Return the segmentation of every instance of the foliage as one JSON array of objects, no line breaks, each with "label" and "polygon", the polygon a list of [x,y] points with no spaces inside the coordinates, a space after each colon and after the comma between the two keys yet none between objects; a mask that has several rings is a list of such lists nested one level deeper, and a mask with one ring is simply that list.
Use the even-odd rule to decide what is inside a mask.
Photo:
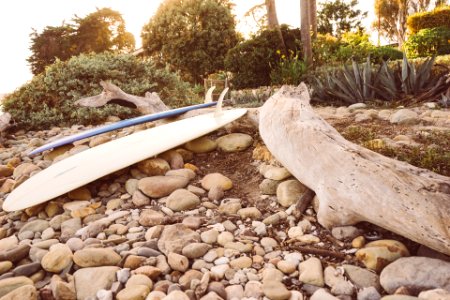
[{"label": "foliage", "polygon": [[403,56],[402,52],[392,47],[386,46],[376,47],[370,42],[368,34],[361,32],[351,33],[353,32],[347,32],[342,35],[341,39],[338,39],[328,34],[324,35],[319,34],[313,45],[313,54],[314,64],[319,67],[325,65],[334,65],[344,63],[351,59],[360,62],[364,62],[369,55],[372,63],[380,63],[387,60],[394,60],[401,59]]},{"label": "foliage", "polygon": [[450,81],[446,82],[446,77],[433,73],[434,57],[426,60],[420,64],[415,64],[410,61],[404,56],[403,60],[392,67],[387,63],[383,61],[381,65],[376,70],[371,66],[369,58],[361,67],[353,60],[351,68],[345,65],[343,69],[336,70],[322,77],[318,76],[315,79],[315,91],[314,98],[319,101],[338,101],[349,104],[359,102],[374,101],[380,99],[387,101],[400,100],[401,103],[406,101],[416,103],[430,99],[434,99],[450,87]]},{"label": "foliage", "polygon": [[305,73],[307,68],[305,62],[304,62],[298,58],[298,54],[294,55],[291,51],[289,57],[282,55],[280,62],[273,68],[270,74],[271,82],[272,85],[281,85],[285,84],[290,85],[299,85],[302,80],[302,77]]},{"label": "foliage", "polygon": [[320,4],[320,8],[317,15],[318,25],[318,32],[324,34],[330,34],[338,36],[353,29],[359,31],[363,29],[362,20],[367,17],[367,13],[355,8],[358,4],[358,0],[352,0],[348,1],[344,0],[338,0],[328,1]]},{"label": "foliage", "polygon": [[4,110],[10,113],[19,127],[30,129],[38,129],[53,126],[62,126],[74,124],[91,124],[103,121],[110,115],[117,115],[121,117],[127,117],[133,113],[130,109],[126,109],[113,105],[108,105],[101,109],[78,107],[72,103],[76,100],[85,97],[99,94],[102,90],[99,82],[108,80],[117,85],[127,93],[143,96],[148,91],[156,91],[168,105],[180,105],[182,101],[187,101],[191,95],[187,84],[180,81],[177,76],[163,69],[157,69],[151,60],[143,61],[130,54],[116,54],[106,52],[99,54],[83,54],[77,57],[73,57],[65,62],[57,60],[54,64],[46,68],[45,72],[36,76],[28,83],[24,85],[4,99]]},{"label": "foliage", "polygon": [[224,68],[224,59],[227,52],[237,44],[238,38],[235,28],[235,21],[228,1],[206,0],[167,0],[161,4],[156,13],[142,29],[143,47],[147,54],[160,59],[163,64],[167,63],[183,73],[189,75],[192,81],[199,82],[203,77],[215,72]]},{"label": "foliage", "polygon": [[260,87],[254,89],[232,90],[230,94],[232,100],[234,105],[239,106],[241,105],[245,107],[256,107],[260,106],[272,96],[278,89],[278,88],[271,86],[266,86]]},{"label": "foliage", "polygon": [[441,6],[431,11],[425,12],[420,12],[409,16],[407,20],[407,27],[411,34],[415,34],[424,29],[429,29],[437,27],[445,27],[450,28],[450,6]]},{"label": "foliage", "polygon": [[420,30],[419,32],[410,36],[408,40],[404,46],[406,52],[410,58],[438,55],[450,54],[450,27],[438,27],[436,28],[429,28]]},{"label": "foliage", "polygon": [[[277,53],[280,49],[277,48],[279,38],[276,30],[269,30],[268,29],[260,32],[248,40],[242,42],[228,52],[225,59],[225,68],[229,71],[233,73],[232,82],[234,89],[252,88],[270,85],[271,81],[270,75],[272,68],[278,65],[281,57]],[[289,29],[285,24],[280,27],[287,50],[292,51],[293,55],[297,55],[301,58],[300,29]]]},{"label": "foliage", "polygon": [[27,60],[30,64],[32,73],[36,75],[44,71],[45,67],[53,63],[58,59],[64,61],[81,53],[94,52],[99,53],[104,51],[123,50],[133,50],[135,42],[133,35],[125,30],[125,23],[119,12],[106,8],[102,8],[88,15],[84,18],[75,17],[72,24],[64,24],[61,26],[48,26],[39,34],[35,29],[31,34],[31,45],[30,49],[32,54]]}]

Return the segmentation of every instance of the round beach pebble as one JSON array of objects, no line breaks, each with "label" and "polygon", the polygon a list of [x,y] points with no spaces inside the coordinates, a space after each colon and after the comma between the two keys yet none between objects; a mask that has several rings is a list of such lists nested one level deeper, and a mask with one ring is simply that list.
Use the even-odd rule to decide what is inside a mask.
[{"label": "round beach pebble", "polygon": [[203,188],[209,191],[212,187],[217,186],[221,187],[224,191],[231,189],[233,186],[232,181],[227,177],[219,173],[210,173],[212,174],[208,174],[201,180],[201,184]]},{"label": "round beach pebble", "polygon": [[225,152],[234,152],[241,151],[245,150],[252,145],[253,141],[253,138],[249,135],[241,133],[232,133],[221,137],[216,140],[218,149]]}]

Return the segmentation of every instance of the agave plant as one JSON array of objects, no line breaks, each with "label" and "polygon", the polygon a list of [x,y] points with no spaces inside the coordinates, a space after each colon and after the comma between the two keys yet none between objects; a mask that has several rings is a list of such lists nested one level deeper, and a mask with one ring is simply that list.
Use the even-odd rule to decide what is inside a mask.
[{"label": "agave plant", "polygon": [[325,100],[331,98],[339,100],[349,104],[374,100],[379,97],[389,100],[396,96],[396,86],[392,87],[390,83],[395,82],[393,73],[386,64],[382,65],[377,71],[373,70],[369,56],[364,64],[360,65],[354,60],[351,66],[344,65],[344,69],[336,71],[327,76],[322,80],[315,78],[316,83],[315,94],[315,98],[321,99]]}]

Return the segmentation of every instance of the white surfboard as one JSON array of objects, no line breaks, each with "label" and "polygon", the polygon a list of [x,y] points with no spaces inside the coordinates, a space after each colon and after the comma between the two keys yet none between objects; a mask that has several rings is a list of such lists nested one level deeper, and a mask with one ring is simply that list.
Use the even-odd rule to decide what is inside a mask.
[{"label": "white surfboard", "polygon": [[24,209],[45,202],[84,185],[104,176],[143,160],[156,155],[211,132],[237,119],[246,113],[247,109],[233,109],[220,112],[210,113],[181,120],[149,129],[97,146],[74,155],[54,164],[33,176],[11,192],[3,204],[3,211],[14,211]]}]

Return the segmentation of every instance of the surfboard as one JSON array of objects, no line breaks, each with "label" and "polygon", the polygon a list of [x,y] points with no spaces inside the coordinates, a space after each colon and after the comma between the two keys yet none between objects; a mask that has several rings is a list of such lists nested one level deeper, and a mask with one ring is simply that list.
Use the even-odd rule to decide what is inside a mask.
[{"label": "surfboard", "polygon": [[174,117],[187,112],[193,110],[210,107],[216,105],[217,102],[210,102],[201,104],[184,107],[162,112],[141,116],[134,118],[129,119],[116,122],[112,124],[106,125],[81,132],[77,134],[68,136],[54,141],[46,144],[35,149],[28,154],[30,156],[55,148],[97,135],[119,129],[144,123],[166,118]]},{"label": "surfboard", "polygon": [[45,202],[111,173],[124,168],[145,159],[156,155],[211,132],[241,117],[246,113],[247,109],[232,109],[223,111],[208,113],[162,125],[132,134],[89,149],[74,155],[52,165],[33,176],[20,185],[10,193],[3,204],[3,211],[14,211],[24,209]]},{"label": "surfboard", "polygon": [[200,104],[188,106],[161,112],[137,117],[117,122],[88,130],[76,134],[61,138],[46,144],[35,149],[28,154],[30,156],[74,142],[97,135],[115,130],[161,119],[174,117],[189,111],[210,107],[215,105],[219,102],[222,102],[224,97],[228,90],[226,87],[219,96],[218,102],[212,102],[212,93],[216,86],[212,86],[205,94],[205,100],[203,104]]}]

